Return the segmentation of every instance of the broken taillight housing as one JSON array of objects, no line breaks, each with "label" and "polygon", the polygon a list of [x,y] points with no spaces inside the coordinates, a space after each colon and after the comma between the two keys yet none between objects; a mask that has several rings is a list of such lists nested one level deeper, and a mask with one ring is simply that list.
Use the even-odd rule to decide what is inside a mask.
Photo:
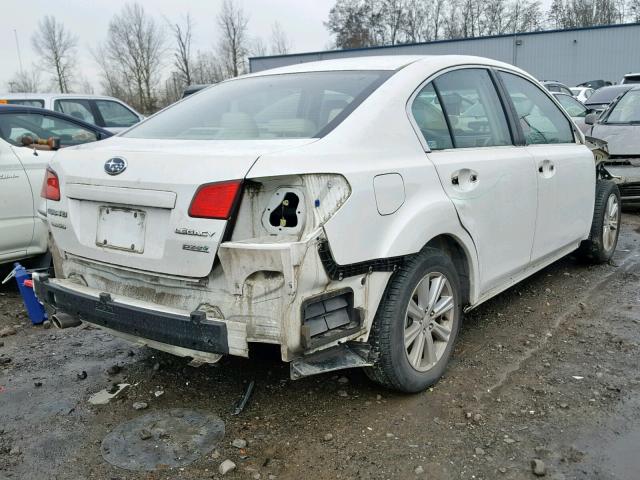
[{"label": "broken taillight housing", "polygon": [[242,184],[242,180],[233,180],[202,185],[196,192],[189,208],[189,217],[217,219],[229,219],[234,205],[239,196]]},{"label": "broken taillight housing", "polygon": [[41,192],[41,197],[47,199],[47,200],[58,201],[60,200],[60,187],[59,180],[57,175],[54,171],[49,168],[47,168],[45,176],[43,182]]}]

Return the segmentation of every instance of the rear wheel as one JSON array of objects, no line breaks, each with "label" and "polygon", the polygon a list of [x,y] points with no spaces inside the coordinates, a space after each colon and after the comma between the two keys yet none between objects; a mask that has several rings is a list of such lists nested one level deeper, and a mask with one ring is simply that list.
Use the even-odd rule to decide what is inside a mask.
[{"label": "rear wheel", "polygon": [[621,202],[619,189],[615,183],[607,180],[598,180],[596,186],[596,195],[594,213],[590,235],[588,239],[582,242],[579,249],[581,256],[591,262],[596,263],[603,263],[609,261],[615,251],[618,239],[621,220]]},{"label": "rear wheel", "polygon": [[376,314],[371,337],[372,348],[378,357],[375,365],[366,370],[369,377],[387,387],[406,392],[415,392],[423,390],[437,381],[443,374],[451,354],[461,321],[461,307],[460,282],[454,266],[449,257],[434,248],[427,248],[410,260],[392,277]]}]

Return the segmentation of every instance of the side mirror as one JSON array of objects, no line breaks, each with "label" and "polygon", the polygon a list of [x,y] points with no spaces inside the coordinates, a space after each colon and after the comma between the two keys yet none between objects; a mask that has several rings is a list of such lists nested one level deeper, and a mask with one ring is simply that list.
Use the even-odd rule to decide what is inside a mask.
[{"label": "side mirror", "polygon": [[598,117],[599,116],[595,113],[590,113],[585,116],[585,124],[589,125],[593,125],[595,124]]}]

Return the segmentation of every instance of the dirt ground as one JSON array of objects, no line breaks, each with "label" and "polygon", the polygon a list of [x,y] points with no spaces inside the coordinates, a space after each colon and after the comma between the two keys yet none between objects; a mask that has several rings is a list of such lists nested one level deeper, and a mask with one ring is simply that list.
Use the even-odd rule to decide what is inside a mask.
[{"label": "dirt ground", "polygon": [[[223,477],[233,479],[533,479],[532,459],[542,460],[547,479],[640,479],[640,252],[640,217],[637,212],[627,212],[615,260],[609,265],[589,267],[568,256],[466,315],[453,360],[444,378],[430,390],[411,396],[392,393],[373,385],[357,370],[290,381],[287,368],[270,349],[255,350],[253,361],[226,357],[218,365],[195,368],[182,359],[130,345],[98,330],[83,328],[56,330],[30,326],[14,286],[0,289],[0,328],[17,324],[17,333],[0,340],[0,479],[190,479],[219,478],[218,466],[229,458],[238,468]],[[151,413],[179,407],[217,415],[225,422],[226,434],[216,447],[189,465],[143,473],[120,469],[103,460],[100,442],[121,423]],[[120,381],[133,385],[108,405],[94,406],[87,402],[91,394]],[[250,380],[256,381],[254,395],[244,412],[234,417],[231,410]],[[243,450],[231,445],[235,438],[249,443]],[[148,402],[147,410],[134,410],[133,402]]]}]

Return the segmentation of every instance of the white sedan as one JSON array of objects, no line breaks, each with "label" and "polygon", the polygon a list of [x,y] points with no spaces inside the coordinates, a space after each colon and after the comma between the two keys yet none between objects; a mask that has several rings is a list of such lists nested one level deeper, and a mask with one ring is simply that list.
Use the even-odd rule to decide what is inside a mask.
[{"label": "white sedan", "polygon": [[60,315],[78,317],[131,341],[202,361],[214,362],[226,354],[248,357],[250,343],[278,344],[282,360],[290,362],[292,378],[361,365],[376,382],[406,392],[421,391],[444,374],[464,313],[574,250],[597,262],[607,261],[615,250],[620,219],[618,187],[598,176],[594,158],[566,112],[534,78],[514,66],[483,58],[459,56],[382,56],[299,64],[225,81],[193,95],[112,139],[58,153],[48,172],[47,206],[59,213],[48,222],[63,261],[56,280],[41,275],[35,281],[38,294]]}]

